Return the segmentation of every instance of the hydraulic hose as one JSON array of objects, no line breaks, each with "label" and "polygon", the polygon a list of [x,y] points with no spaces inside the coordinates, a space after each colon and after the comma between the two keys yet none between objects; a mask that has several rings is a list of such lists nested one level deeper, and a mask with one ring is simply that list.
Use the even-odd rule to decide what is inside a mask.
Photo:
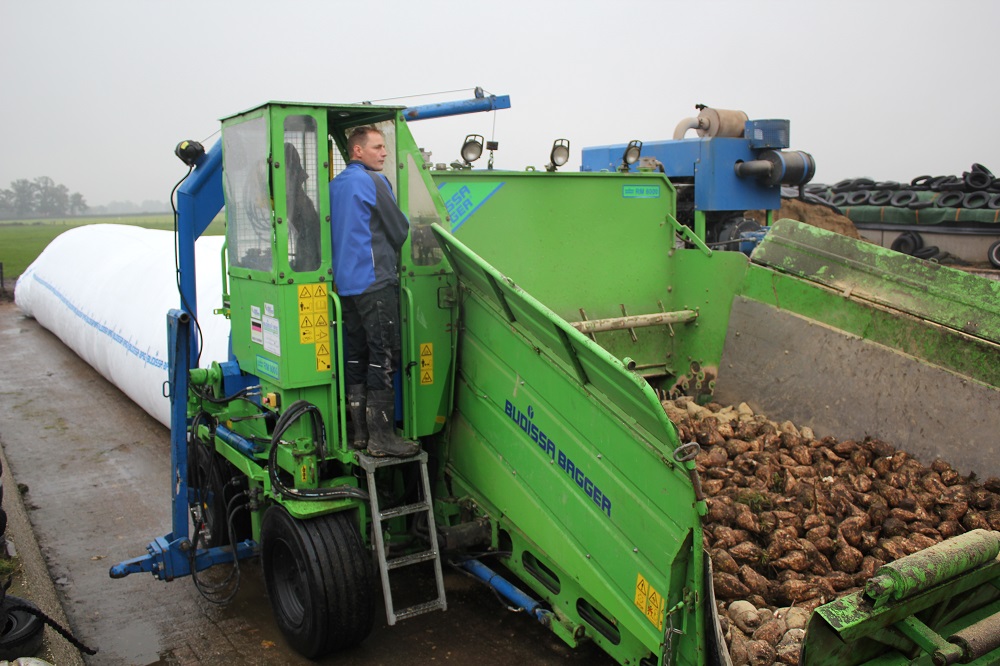
[{"label": "hydraulic hose", "polygon": [[320,411],[313,405],[302,399],[291,404],[278,419],[272,437],[268,460],[269,476],[272,488],[287,499],[311,500],[349,499],[369,500],[369,495],[359,488],[347,485],[316,489],[303,489],[289,488],[282,483],[278,474],[277,455],[277,448],[280,443],[282,435],[300,418],[306,413],[310,415],[314,439],[321,458],[325,456],[325,431]]}]

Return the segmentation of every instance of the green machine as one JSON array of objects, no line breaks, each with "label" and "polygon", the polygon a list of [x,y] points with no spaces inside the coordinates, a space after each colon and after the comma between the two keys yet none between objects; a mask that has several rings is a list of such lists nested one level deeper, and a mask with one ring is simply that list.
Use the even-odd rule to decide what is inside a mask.
[{"label": "green machine", "polygon": [[[991,400],[997,377],[962,360],[969,351],[996,352],[996,311],[964,310],[958,317],[979,317],[975,334],[952,335],[916,311],[927,299],[895,307],[919,288],[920,275],[908,275],[892,303],[874,303],[846,290],[840,264],[872,276],[865,251],[851,246],[817,263],[828,241],[792,222],[777,224],[752,263],[737,253],[713,252],[692,233],[678,241],[675,189],[663,174],[430,170],[410,133],[404,108],[367,105],[318,105],[272,102],[223,120],[222,139],[207,155],[192,158],[195,177],[184,187],[193,208],[180,214],[181,278],[193,270],[184,251],[225,201],[227,232],[221,312],[231,320],[231,361],[197,369],[196,310],[190,292],[170,315],[173,424],[174,532],[148,545],[148,555],[112,567],[113,578],[144,570],[166,580],[190,574],[209,595],[229,596],[232,578],[211,584],[199,571],[259,554],[276,621],[292,647],[311,659],[362,641],[372,628],[379,576],[388,623],[447,607],[441,565],[448,562],[477,576],[572,646],[591,640],[621,664],[727,664],[701,535],[705,507],[695,466],[696,444],[680,442],[659,401],[662,395],[690,394],[706,400],[727,390],[756,391],[737,378],[728,389],[723,368],[748,361],[741,337],[773,342],[779,328],[751,330],[762,310],[776,323],[785,318],[877,346],[920,365],[965,364],[966,375]],[[397,380],[398,431],[422,444],[421,454],[408,459],[376,459],[348,448],[339,299],[331,277],[328,183],[343,167],[347,132],[358,125],[377,125],[387,137],[386,175],[412,227],[401,260],[402,370]],[[431,596],[401,608],[392,572],[412,565],[436,580]],[[977,585],[992,588],[993,561],[987,555],[968,564]],[[907,597],[878,596],[899,622],[917,612]],[[905,638],[869,650],[871,663],[887,653],[899,654],[916,645]],[[951,599],[952,575],[932,576],[938,599]],[[901,326],[928,360],[890,338]],[[987,589],[968,616],[983,615],[997,597]],[[843,641],[834,626],[823,640]],[[948,612],[949,631],[962,622]]]}]

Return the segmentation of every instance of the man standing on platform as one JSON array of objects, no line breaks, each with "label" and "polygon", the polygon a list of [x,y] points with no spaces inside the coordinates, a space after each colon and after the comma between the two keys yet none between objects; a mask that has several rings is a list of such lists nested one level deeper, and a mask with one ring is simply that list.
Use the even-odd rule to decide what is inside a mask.
[{"label": "man standing on platform", "polygon": [[387,155],[384,134],[374,126],[361,126],[351,131],[347,143],[349,163],[330,183],[330,198],[334,279],[342,305],[346,355],[346,375],[347,397],[352,424],[351,449],[366,449],[370,455],[405,457],[419,452],[419,444],[401,439],[395,432],[395,395],[391,378],[401,359],[400,346],[398,257],[409,231],[409,223],[397,204],[388,180],[381,172]]}]

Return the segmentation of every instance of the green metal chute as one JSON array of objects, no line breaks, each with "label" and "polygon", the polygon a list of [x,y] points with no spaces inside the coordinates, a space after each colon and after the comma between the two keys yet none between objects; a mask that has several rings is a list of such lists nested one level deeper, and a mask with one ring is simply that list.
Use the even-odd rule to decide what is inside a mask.
[{"label": "green metal chute", "polygon": [[[446,465],[457,495],[461,487],[496,519],[512,556],[504,563],[551,604],[557,619],[552,629],[571,645],[586,635],[620,661],[653,658],[651,663],[706,664],[704,580],[699,506],[686,468],[672,458],[678,439],[652,389],[620,361],[554,314],[438,225],[433,229],[462,286],[463,334],[460,341],[456,404],[448,437]],[[684,631],[685,640],[676,640],[674,630]]]},{"label": "green metal chute", "polygon": [[820,436],[831,435],[843,438],[877,437],[891,442],[928,463],[941,456],[957,467],[987,476],[1000,474],[1000,445],[996,437],[1000,422],[1000,283],[923,261],[789,220],[779,221],[754,253],[731,303],[715,397],[723,403],[745,401],[771,417],[810,427]]}]

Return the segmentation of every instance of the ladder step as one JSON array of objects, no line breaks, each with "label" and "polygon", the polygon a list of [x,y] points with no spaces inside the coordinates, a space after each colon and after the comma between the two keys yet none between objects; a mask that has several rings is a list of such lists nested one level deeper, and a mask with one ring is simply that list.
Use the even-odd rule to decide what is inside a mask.
[{"label": "ladder step", "polygon": [[419,563],[437,559],[439,554],[435,549],[428,551],[415,553],[397,558],[386,560],[386,566],[387,570],[391,570]]},{"label": "ladder step", "polygon": [[383,520],[430,510],[430,506],[428,502],[424,501],[419,503],[410,504],[383,510],[380,511],[380,518]]},{"label": "ladder step", "polygon": [[446,610],[446,602],[440,599],[436,599],[431,601],[408,607],[395,613],[396,620],[403,620],[418,615],[437,610]]},{"label": "ladder step", "polygon": [[413,456],[401,458],[397,457],[374,457],[362,452],[357,452],[356,457],[363,469],[370,472],[383,467],[399,465],[417,462],[417,463],[426,464],[427,458],[427,453],[422,450]]}]

